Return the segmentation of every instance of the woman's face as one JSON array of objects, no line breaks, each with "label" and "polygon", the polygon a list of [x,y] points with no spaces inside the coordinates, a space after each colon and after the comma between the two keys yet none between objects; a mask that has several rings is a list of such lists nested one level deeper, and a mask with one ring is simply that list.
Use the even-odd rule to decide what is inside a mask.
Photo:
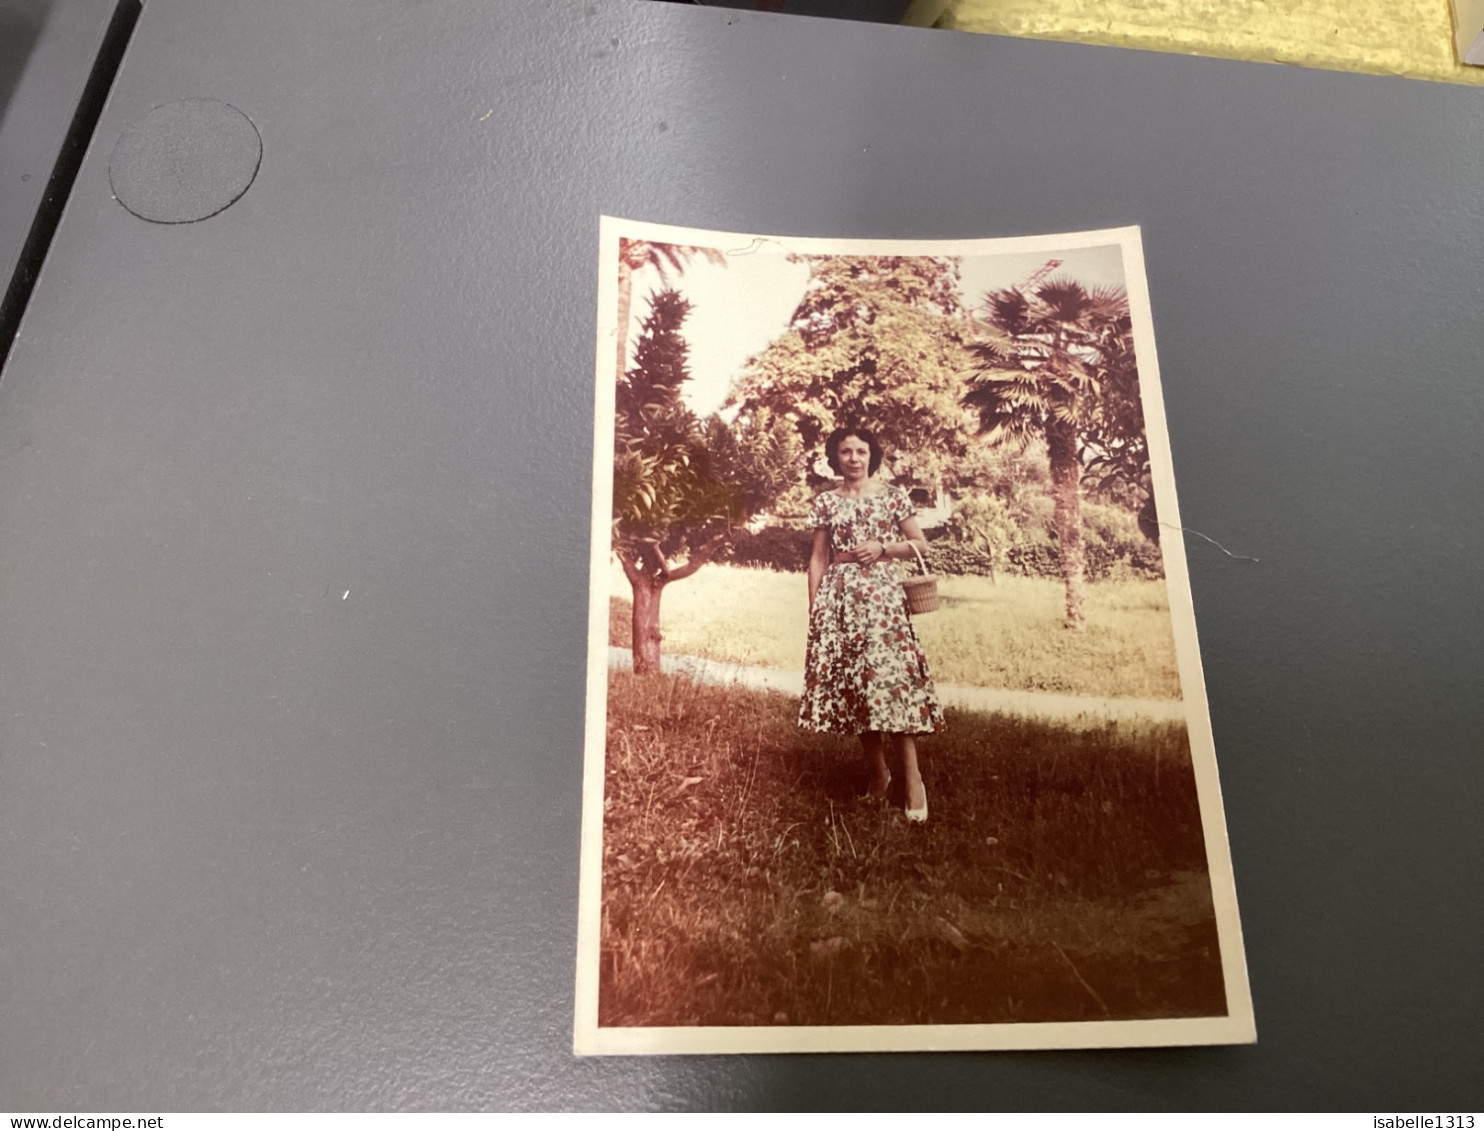
[{"label": "woman's face", "polygon": [[858,480],[868,477],[871,455],[870,446],[866,441],[854,436],[846,436],[839,444],[837,450],[837,459],[845,480]]}]

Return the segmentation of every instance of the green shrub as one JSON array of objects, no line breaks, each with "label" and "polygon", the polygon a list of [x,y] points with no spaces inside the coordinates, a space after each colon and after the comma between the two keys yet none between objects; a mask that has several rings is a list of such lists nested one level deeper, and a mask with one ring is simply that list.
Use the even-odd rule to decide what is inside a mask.
[{"label": "green shrub", "polygon": [[931,542],[925,558],[929,570],[937,574],[964,576],[992,576],[990,553],[983,548],[964,543],[945,540]]},{"label": "green shrub", "polygon": [[1084,545],[1087,577],[1091,580],[1159,579],[1163,577],[1163,566],[1159,547],[1140,532],[1136,513],[1121,507],[1085,502],[1082,509]]},{"label": "green shrub", "polygon": [[1059,548],[1052,534],[1044,530],[1028,531],[1025,539],[1009,547],[1006,554],[1010,572],[1024,577],[1060,578],[1061,572]]},{"label": "green shrub", "polygon": [[[998,573],[1015,576],[1060,579],[1060,554],[1053,527],[1033,522],[1025,527],[994,528],[997,543],[993,548],[982,539],[974,539],[970,530],[952,526],[930,543],[926,559],[930,571],[949,576],[992,576]],[[1086,578],[1091,581],[1163,578],[1161,549],[1140,532],[1136,514],[1123,508],[1088,501],[1082,507]],[[766,527],[754,533],[743,530],[734,535],[732,546],[719,560],[742,566],[794,573],[806,571],[812,532],[779,525]]]},{"label": "green shrub", "polygon": [[803,572],[807,569],[811,538],[810,532],[779,526],[768,526],[754,533],[743,530],[734,536],[730,549],[718,559],[738,565],[765,568],[782,572]]}]

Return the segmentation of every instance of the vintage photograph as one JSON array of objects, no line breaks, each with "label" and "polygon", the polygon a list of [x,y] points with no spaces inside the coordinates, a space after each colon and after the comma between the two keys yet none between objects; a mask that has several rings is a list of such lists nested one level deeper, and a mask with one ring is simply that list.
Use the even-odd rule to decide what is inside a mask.
[{"label": "vintage photograph", "polygon": [[1165,425],[1138,228],[951,242],[846,241],[700,231],[605,218],[601,224],[589,662],[575,1048],[585,1054],[1072,1047],[1250,1042],[1253,1022]]}]

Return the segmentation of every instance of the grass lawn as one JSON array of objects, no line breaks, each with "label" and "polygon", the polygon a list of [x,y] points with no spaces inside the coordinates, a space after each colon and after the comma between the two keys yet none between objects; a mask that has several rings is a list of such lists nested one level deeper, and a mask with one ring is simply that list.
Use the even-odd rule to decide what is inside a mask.
[{"label": "grass lawn", "polygon": [[805,735],[794,727],[795,701],[781,695],[693,683],[681,677],[611,673],[605,774],[600,1019],[603,1026],[995,1023],[1208,1016],[1226,1013],[1218,946],[1186,735],[1180,724],[1114,724],[1091,732],[996,716],[951,711],[945,731],[920,742],[932,816],[927,826],[907,826],[898,806],[856,800],[864,770],[855,739]]},{"label": "grass lawn", "polygon": [[[943,683],[1093,696],[1178,699],[1180,689],[1164,581],[1124,581],[1087,584],[1087,631],[1075,634],[1062,629],[1063,587],[1058,580],[1000,577],[998,586],[981,577],[940,578],[941,609],[915,619],[935,679]],[[660,611],[665,651],[798,671],[803,669],[807,624],[807,584],[803,575],[713,564],[665,590]],[[628,585],[619,572],[612,584],[610,644],[630,645]]]}]

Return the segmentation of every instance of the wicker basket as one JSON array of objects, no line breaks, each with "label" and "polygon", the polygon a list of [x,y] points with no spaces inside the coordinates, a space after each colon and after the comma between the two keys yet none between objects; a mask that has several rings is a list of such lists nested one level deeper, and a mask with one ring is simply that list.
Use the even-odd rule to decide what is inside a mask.
[{"label": "wicker basket", "polygon": [[914,543],[909,542],[922,570],[922,575],[903,578],[902,582],[909,614],[916,615],[936,611],[939,607],[939,598],[937,588],[937,577],[927,571],[924,559]]}]

